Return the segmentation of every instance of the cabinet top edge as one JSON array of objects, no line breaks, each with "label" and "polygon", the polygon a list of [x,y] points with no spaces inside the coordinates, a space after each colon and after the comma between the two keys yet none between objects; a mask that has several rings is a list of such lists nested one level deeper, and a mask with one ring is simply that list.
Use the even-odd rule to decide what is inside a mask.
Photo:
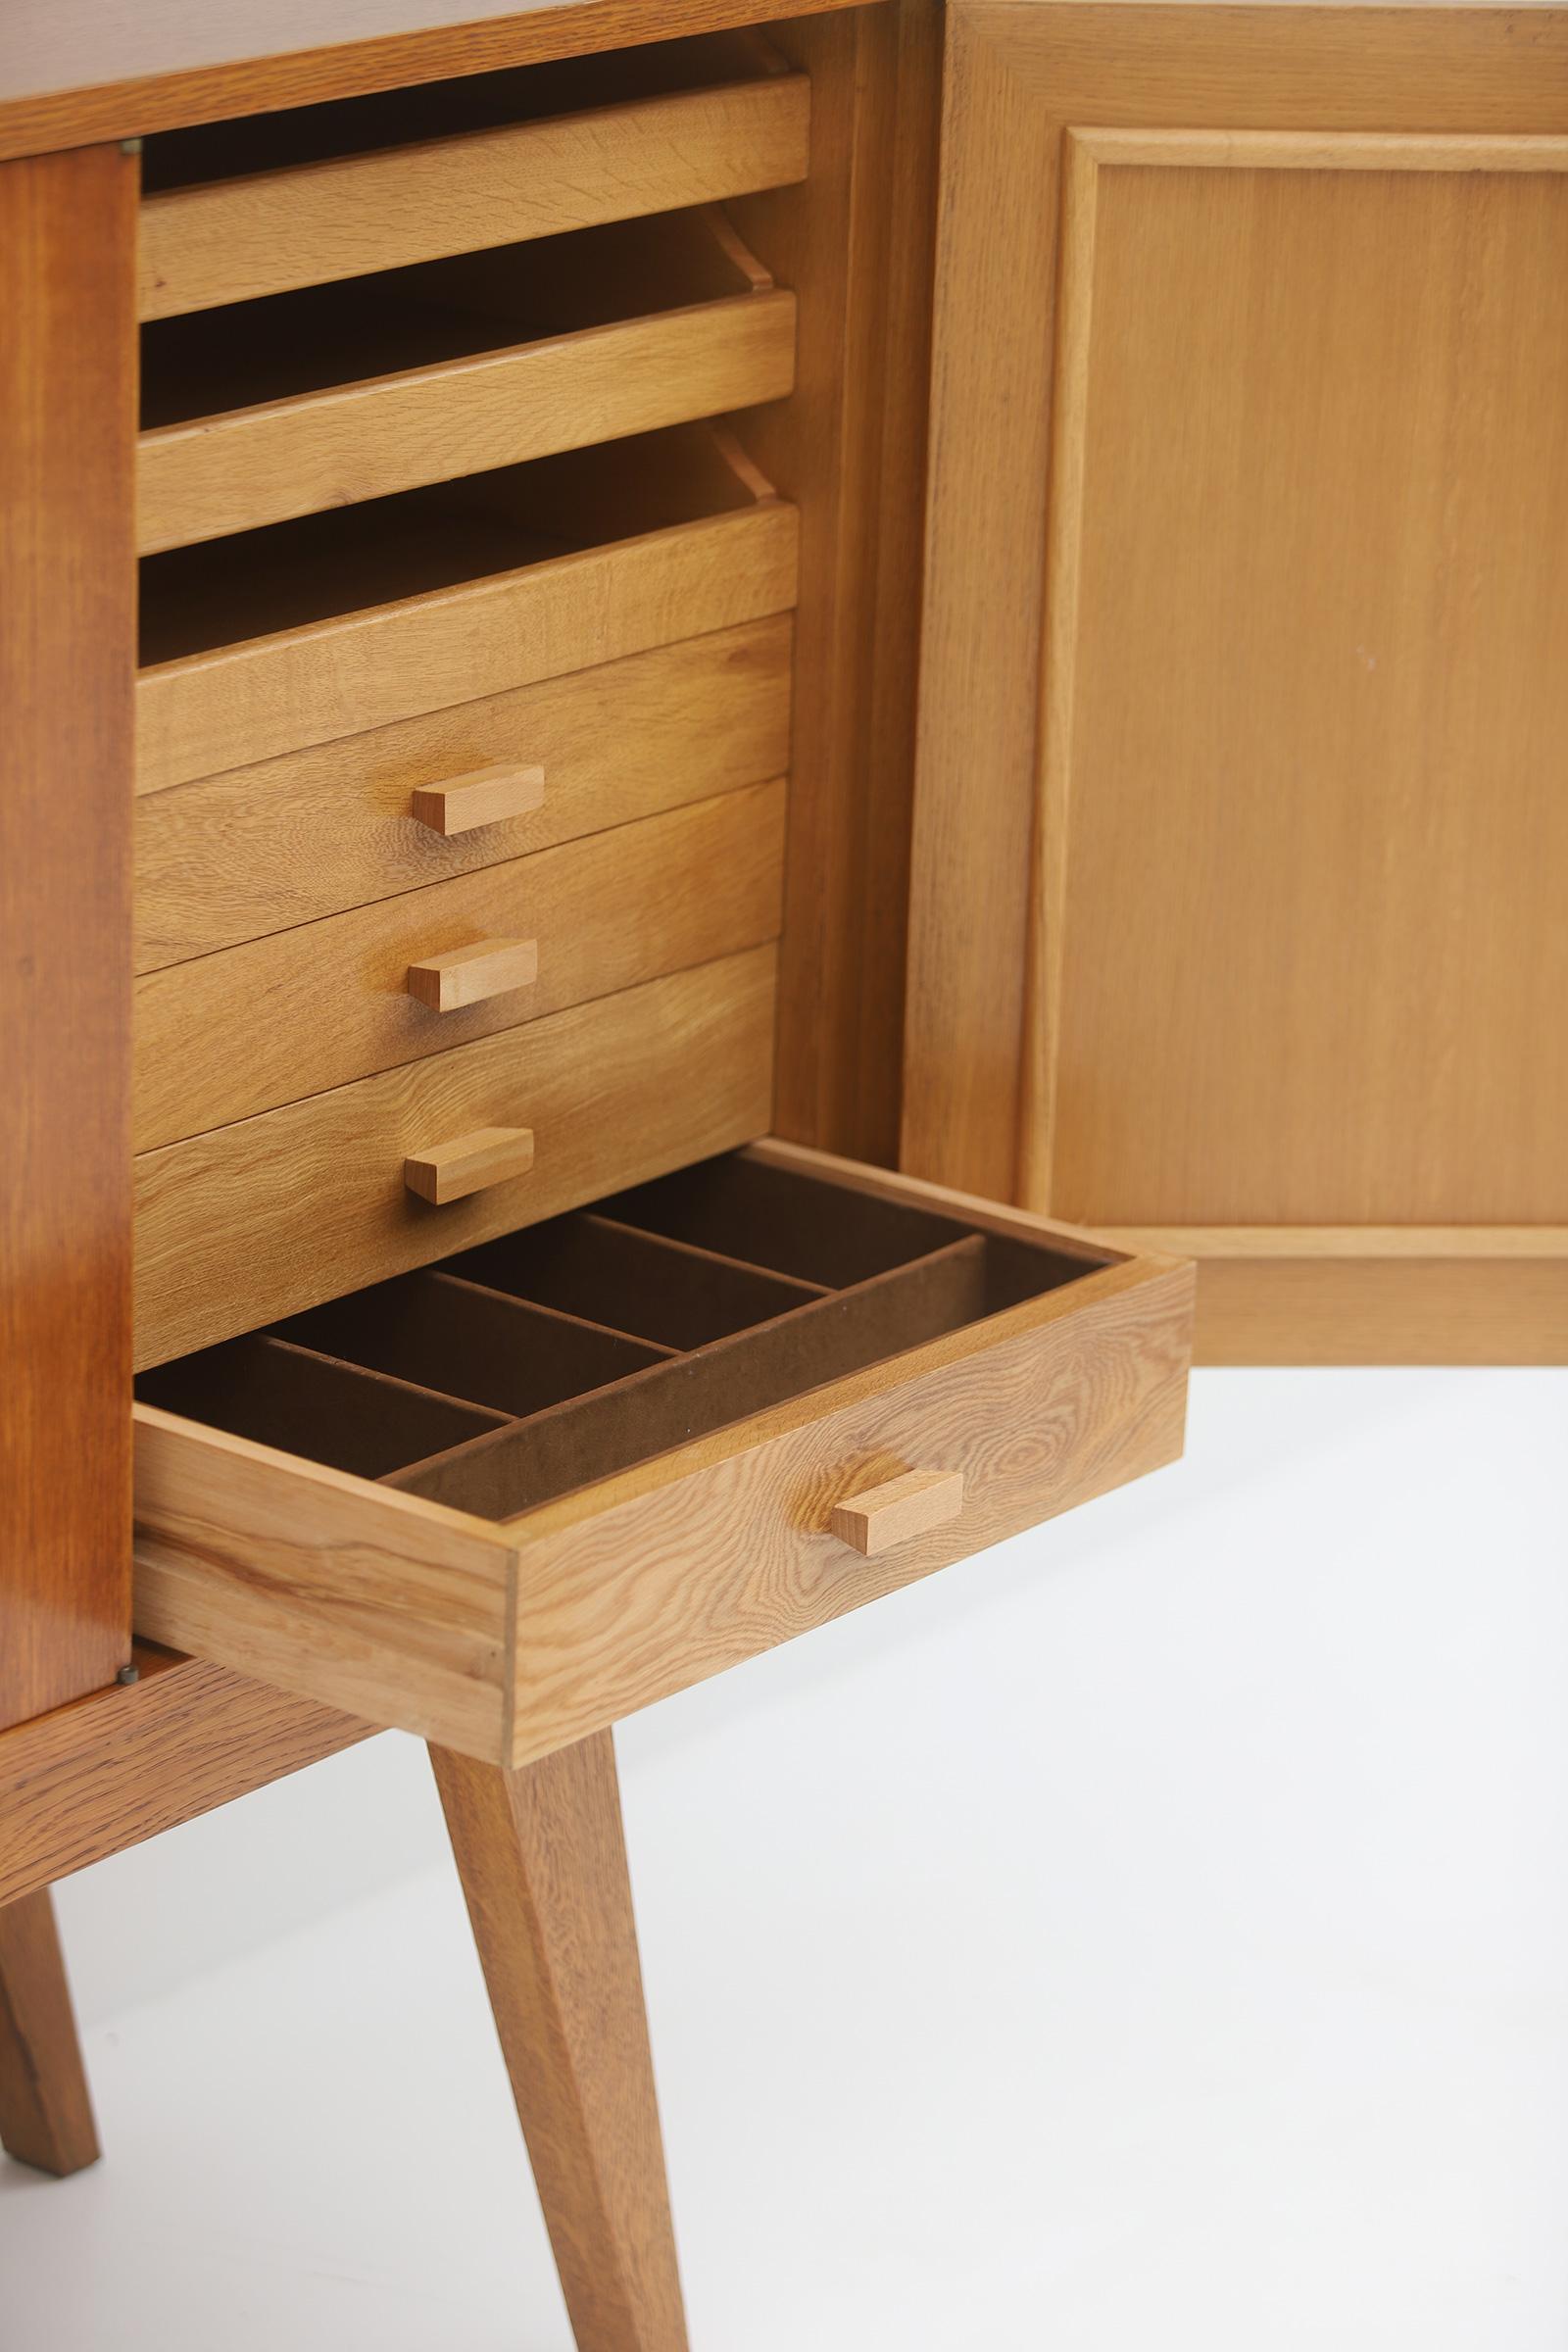
[{"label": "cabinet top edge", "polygon": [[332,34],[322,38],[321,10],[310,0],[240,0],[216,11],[185,0],[153,10],[125,10],[118,0],[11,0],[0,71],[0,161],[137,137],[157,131],[580,55],[741,27],[856,5],[856,0],[331,0]]}]

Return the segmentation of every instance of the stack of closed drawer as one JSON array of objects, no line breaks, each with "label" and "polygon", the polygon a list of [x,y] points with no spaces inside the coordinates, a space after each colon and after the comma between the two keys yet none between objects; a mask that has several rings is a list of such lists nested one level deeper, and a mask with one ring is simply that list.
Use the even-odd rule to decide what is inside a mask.
[{"label": "stack of closed drawer", "polygon": [[734,415],[793,388],[795,305],[733,234],[723,200],[806,175],[809,89],[750,38],[733,36],[173,135],[148,147],[143,215],[143,425],[137,466],[143,594],[137,781],[137,1362],[150,1365],[743,1140],[769,1125],[774,966],[781,896],[797,518],[748,461]]}]

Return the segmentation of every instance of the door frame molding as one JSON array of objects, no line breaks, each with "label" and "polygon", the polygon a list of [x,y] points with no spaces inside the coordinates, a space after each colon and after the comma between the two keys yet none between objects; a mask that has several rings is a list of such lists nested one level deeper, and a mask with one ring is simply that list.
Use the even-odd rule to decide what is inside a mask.
[{"label": "door frame molding", "polygon": [[[1041,745],[1054,636],[1071,624],[1060,512],[1074,494],[1070,424],[1054,405],[1073,396],[1072,353],[1059,351],[1057,305],[1071,306],[1073,259],[1092,230],[1094,182],[1101,160],[1294,167],[1564,169],[1568,156],[1568,9],[1532,10],[1528,44],[1505,9],[1134,4],[1106,8],[1101,0],[950,0],[937,265],[924,624],[912,847],[902,1163],[914,1174],[1048,1211],[1054,962],[1066,878],[1064,841],[1049,810],[1064,755],[1057,696],[1052,744]],[[1568,1361],[1568,1228],[1522,1229],[1500,1250],[1494,1229],[1190,1228],[1160,1229],[1156,1247],[1200,1257],[1200,1361]],[[995,158],[1007,155],[1011,199],[1000,229]],[[1048,480],[1048,500],[1019,492]]]}]

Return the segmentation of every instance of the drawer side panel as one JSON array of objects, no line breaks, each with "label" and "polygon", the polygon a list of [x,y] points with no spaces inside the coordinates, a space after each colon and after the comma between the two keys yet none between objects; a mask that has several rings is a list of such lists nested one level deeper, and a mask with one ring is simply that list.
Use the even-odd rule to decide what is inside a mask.
[{"label": "drawer side panel", "polygon": [[482,1524],[140,1405],[134,1417],[136,1500],[136,1618],[141,1638],[184,1649],[379,1723],[394,1722],[475,1755],[500,1753],[506,1718],[505,1660],[513,1555]]}]

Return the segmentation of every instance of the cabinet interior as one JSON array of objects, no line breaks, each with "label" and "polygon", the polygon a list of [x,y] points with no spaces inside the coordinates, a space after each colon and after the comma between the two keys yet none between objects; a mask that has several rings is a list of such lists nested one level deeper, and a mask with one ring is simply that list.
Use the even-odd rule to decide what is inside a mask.
[{"label": "cabinet interior", "polygon": [[493,129],[756,79],[780,71],[784,62],[763,32],[738,28],[574,58],[567,58],[155,133],[145,141],[142,168],[143,192],[157,194]]},{"label": "cabinet interior", "polygon": [[386,376],[766,290],[769,276],[732,234],[718,207],[699,207],[644,219],[614,221],[149,321],[141,335],[141,426],[147,431]]},{"label": "cabinet interior", "polygon": [[539,459],[530,463],[399,493],[143,558],[140,566],[140,657],[144,667],[412,598],[756,504],[760,486],[735,463],[733,438],[693,423]]}]

